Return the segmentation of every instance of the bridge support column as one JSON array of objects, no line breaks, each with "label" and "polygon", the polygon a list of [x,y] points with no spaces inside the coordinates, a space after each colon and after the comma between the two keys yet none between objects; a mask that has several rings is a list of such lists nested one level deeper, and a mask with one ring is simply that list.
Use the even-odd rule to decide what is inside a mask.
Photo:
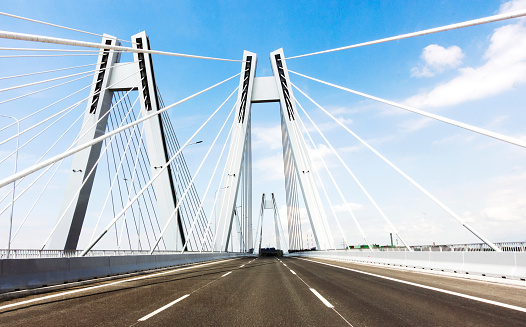
[{"label": "bridge support column", "polygon": [[[59,215],[61,219],[48,244],[48,248],[75,252],[84,220],[95,175],[97,159],[100,155],[103,142],[101,142],[77,153],[73,157],[73,161]],[[107,49],[100,49],[97,65],[98,73],[94,75],[94,79],[83,122],[83,127],[79,135],[85,135],[78,140],[78,144],[82,144],[97,138],[105,133],[108,116],[104,116],[111,106],[113,91],[109,89],[112,67],[120,60],[120,53]],[[116,38],[105,34],[101,42],[106,45],[120,45]],[[88,178],[88,175],[92,169],[94,170]],[[98,121],[103,116],[105,117]]]},{"label": "bridge support column", "polygon": [[[139,71],[138,77],[141,82],[138,88],[139,96],[141,107],[141,114],[144,118],[160,109],[159,104],[151,54],[134,53],[134,59],[137,63],[136,66]],[[151,172],[152,176],[169,161],[169,156],[166,141],[164,135],[164,128],[160,114],[144,122],[144,132],[145,140],[151,167]],[[159,223],[164,226],[175,209],[177,202],[177,197],[171,170],[170,166],[152,183],[155,191],[159,213]],[[176,212],[176,219],[169,227],[163,236],[166,247],[171,250],[181,250],[185,242],[185,238],[180,213]],[[150,49],[149,39],[144,31],[132,36],[133,48]]]},{"label": "bridge support column", "polygon": [[234,218],[235,206],[239,188],[240,177],[247,141],[249,137],[248,133],[251,115],[252,93],[256,69],[257,58],[255,53],[245,51],[243,57],[242,73],[241,74],[237,101],[232,132],[231,142],[225,168],[225,174],[218,204],[219,208],[215,236],[214,251],[227,251],[231,237],[232,223]]},{"label": "bridge support column", "polygon": [[301,130],[301,126],[297,112],[282,48],[271,53],[271,62],[280,102],[283,119],[290,144],[293,159],[300,186],[315,240],[317,245],[317,249],[335,249],[334,242],[329,228],[327,219],[318,190],[312,165]]}]

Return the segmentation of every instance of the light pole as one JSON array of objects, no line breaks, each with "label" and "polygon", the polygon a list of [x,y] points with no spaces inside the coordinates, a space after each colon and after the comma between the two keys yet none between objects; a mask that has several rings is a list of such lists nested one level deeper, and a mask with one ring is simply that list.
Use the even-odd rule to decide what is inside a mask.
[{"label": "light pole", "polygon": [[[16,186],[16,181],[13,181],[12,201],[11,206],[10,222],[9,227],[8,245],[7,252],[7,256],[8,260],[10,258],[11,236],[12,232],[12,228],[14,209],[15,194]],[[12,116],[0,114],[1,118],[2,117],[10,118],[15,120],[17,124],[17,137],[16,146],[15,163],[14,174],[16,174],[17,170],[18,155],[19,143],[20,125],[18,119]]]}]

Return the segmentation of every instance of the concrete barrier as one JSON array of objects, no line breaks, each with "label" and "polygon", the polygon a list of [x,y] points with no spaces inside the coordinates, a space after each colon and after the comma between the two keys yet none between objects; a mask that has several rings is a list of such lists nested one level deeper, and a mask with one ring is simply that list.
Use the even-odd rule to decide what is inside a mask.
[{"label": "concrete barrier", "polygon": [[0,293],[31,289],[35,288],[110,276],[115,275],[168,267],[200,262],[246,256],[246,254],[234,253],[186,253],[182,254],[150,255],[111,256],[89,257],[51,258],[16,259],[0,259]]},{"label": "concrete barrier", "polygon": [[380,264],[408,267],[451,272],[515,279],[526,280],[526,252],[479,252],[475,251],[443,252],[430,251],[420,252],[394,251],[322,251],[302,252],[290,254],[292,256],[332,259],[338,260]]}]

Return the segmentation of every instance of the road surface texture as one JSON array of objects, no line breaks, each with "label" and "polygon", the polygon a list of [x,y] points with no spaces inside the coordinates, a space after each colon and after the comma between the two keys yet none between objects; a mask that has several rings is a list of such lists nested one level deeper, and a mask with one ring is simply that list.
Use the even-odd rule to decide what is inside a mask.
[{"label": "road surface texture", "polygon": [[370,266],[323,260],[263,257],[225,260],[183,267],[144,275],[113,280],[90,285],[0,302],[0,326],[271,326],[509,326],[526,326],[526,287],[506,285]]}]

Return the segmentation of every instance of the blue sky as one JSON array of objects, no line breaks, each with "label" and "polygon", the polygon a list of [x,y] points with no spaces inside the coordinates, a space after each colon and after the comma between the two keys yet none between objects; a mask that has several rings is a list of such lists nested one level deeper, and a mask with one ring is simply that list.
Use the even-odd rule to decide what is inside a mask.
[{"label": "blue sky", "polygon": [[[170,3],[145,1],[128,1],[120,3],[109,1],[15,1],[1,3],[0,11],[97,33],[108,33],[123,39],[144,30],[148,33],[152,49],[225,58],[240,59],[244,49],[258,54],[258,76],[270,76],[269,52],[283,47],[286,57],[353,44],[493,15],[507,10],[526,8],[524,1],[416,1],[245,1],[174,1]],[[286,62],[291,70],[387,99],[403,103],[518,138],[524,138],[524,97],[526,77],[526,27],[521,19],[506,21],[349,50],[290,60]],[[493,241],[522,241],[526,239],[526,202],[524,198],[526,175],[524,164],[526,150],[374,102],[292,75],[295,84],[343,121],[349,127]],[[386,165],[330,120],[296,91],[296,98],[316,120],[327,136],[404,237],[413,244],[478,242],[473,236]],[[284,198],[279,127],[279,108],[276,104],[253,105],[254,193],[254,215],[257,215],[261,192],[275,192],[284,219]],[[240,63],[154,56],[156,78],[165,103],[172,103],[239,72]],[[389,229],[317,135],[313,136],[320,150],[312,156],[319,167],[319,152],[326,159],[370,240],[382,244],[388,243]],[[170,113],[180,139],[184,141],[236,86],[237,80]],[[97,42],[99,38],[0,16],[0,29],[4,30]],[[333,188],[327,183],[349,243],[360,244],[361,239]],[[50,62],[30,61],[32,67],[4,66],[2,76],[15,74],[25,69],[36,71]],[[273,245],[273,229],[268,212],[263,245]],[[188,150],[188,159],[199,161],[206,150],[195,147]],[[0,40],[1,46],[39,46]],[[216,135],[211,129],[201,136],[207,143]],[[21,109],[10,107],[0,109],[12,115]],[[341,242],[341,233],[334,227],[335,243]],[[200,188],[205,189],[206,171],[200,179]],[[92,62],[91,57],[74,62]],[[1,217],[3,227],[7,216],[5,212]],[[8,160],[2,170],[11,169]]]}]

